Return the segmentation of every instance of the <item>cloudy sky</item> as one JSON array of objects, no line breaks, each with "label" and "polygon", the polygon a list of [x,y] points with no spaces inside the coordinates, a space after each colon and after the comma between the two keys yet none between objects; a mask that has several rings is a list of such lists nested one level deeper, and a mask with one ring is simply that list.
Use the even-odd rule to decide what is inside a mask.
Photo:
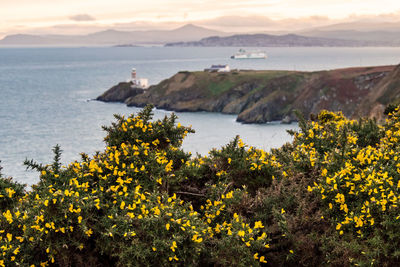
[{"label": "cloudy sky", "polygon": [[275,29],[280,30],[291,25],[299,27],[306,27],[314,25],[323,25],[365,18],[374,18],[392,21],[400,21],[400,0],[221,0],[217,1],[213,0],[104,0],[0,0],[0,37],[6,34],[19,33],[35,33],[40,34],[49,33],[77,34],[112,28],[116,28],[128,30],[158,28],[171,28],[188,23],[196,23],[216,29],[229,31],[233,28],[248,30],[253,28],[258,31],[257,25],[269,30]]}]

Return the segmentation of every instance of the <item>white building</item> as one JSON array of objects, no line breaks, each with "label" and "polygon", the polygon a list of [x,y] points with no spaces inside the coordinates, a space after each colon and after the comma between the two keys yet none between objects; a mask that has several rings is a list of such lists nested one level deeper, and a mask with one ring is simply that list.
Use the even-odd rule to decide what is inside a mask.
[{"label": "white building", "polygon": [[229,65],[212,65],[211,67],[204,70],[204,71],[213,72],[230,72],[230,68]]},{"label": "white building", "polygon": [[135,67],[134,69],[133,67],[131,74],[131,79],[132,87],[138,87],[143,89],[147,89],[149,86],[148,79],[144,78],[137,78],[136,71]]}]

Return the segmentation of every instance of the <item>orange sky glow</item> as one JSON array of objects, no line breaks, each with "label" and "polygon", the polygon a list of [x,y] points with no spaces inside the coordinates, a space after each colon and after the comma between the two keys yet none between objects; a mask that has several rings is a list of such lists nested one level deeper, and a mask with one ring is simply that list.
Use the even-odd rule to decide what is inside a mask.
[{"label": "orange sky glow", "polygon": [[[322,20],[342,21],[357,18],[376,16],[393,21],[400,21],[400,1],[396,0],[269,0],[231,0],[227,1],[203,0],[151,0],[147,1],[127,0],[37,0],[0,0],[0,36],[11,33],[33,32],[46,33],[46,28],[57,27],[62,34],[63,28],[69,34],[80,33],[78,29],[86,29],[86,31],[94,31],[98,28],[111,27],[120,24],[136,22],[140,22],[143,27],[153,25],[171,25],[198,22],[209,20],[224,16],[250,16],[263,17],[274,20],[279,20],[296,18],[306,20],[312,18]],[[223,23],[214,27],[224,30]]]}]

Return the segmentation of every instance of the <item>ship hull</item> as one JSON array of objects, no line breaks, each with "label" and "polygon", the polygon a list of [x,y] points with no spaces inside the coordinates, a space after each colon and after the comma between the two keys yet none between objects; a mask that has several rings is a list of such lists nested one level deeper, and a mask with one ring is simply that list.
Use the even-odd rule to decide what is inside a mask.
[{"label": "ship hull", "polygon": [[245,52],[243,53],[237,53],[234,55],[230,57],[233,59],[266,59],[267,57],[267,55],[263,52],[253,53],[255,52]]}]

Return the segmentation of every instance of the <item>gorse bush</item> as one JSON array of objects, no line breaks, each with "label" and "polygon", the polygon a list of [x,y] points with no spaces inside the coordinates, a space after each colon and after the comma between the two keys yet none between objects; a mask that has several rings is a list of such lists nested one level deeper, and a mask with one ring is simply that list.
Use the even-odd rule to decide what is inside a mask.
[{"label": "gorse bush", "polygon": [[177,123],[175,114],[158,121],[152,121],[152,107],[148,106],[135,116],[115,116],[116,121],[103,129],[107,132],[105,150],[92,156],[83,154],[80,160],[63,167],[60,162],[61,150],[57,145],[54,149],[54,162],[48,166],[26,160],[25,165],[40,172],[40,181],[29,190],[24,191],[24,186],[0,177],[0,266],[170,266],[247,266],[270,265],[274,266],[357,265],[399,265],[400,215],[398,204],[400,191],[400,166],[398,138],[400,138],[400,112],[393,108],[386,124],[380,127],[374,120],[348,120],[342,114],[324,111],[307,121],[300,117],[300,132],[292,132],[294,140],[278,149],[267,152],[245,145],[238,136],[220,149],[214,149],[206,156],[193,157],[180,148],[184,137],[194,131]]},{"label": "gorse bush", "polygon": [[398,141],[400,120],[398,109],[391,113],[386,125],[380,126],[371,120],[362,119],[358,121],[349,120],[339,113],[321,112],[314,121],[305,123],[300,132],[294,134],[294,138],[287,161],[287,172],[291,175],[303,174],[312,177],[306,190],[320,198],[319,207],[322,219],[330,224],[330,231],[334,227],[338,235],[327,236],[325,241],[320,243],[329,249],[325,252],[329,261],[341,264],[351,263],[361,265],[369,265],[375,263],[379,265],[389,265],[398,264],[400,252],[397,245],[400,240],[398,235],[400,215],[398,205],[400,190],[400,160],[399,156],[400,148]]},{"label": "gorse bush", "polygon": [[201,207],[194,209],[190,201],[185,201],[180,198],[179,191],[175,192],[170,189],[170,181],[176,188],[181,178],[176,175],[180,170],[191,165],[190,156],[179,148],[186,133],[194,132],[189,128],[175,124],[175,116],[168,117],[161,121],[152,121],[151,107],[147,107],[136,116],[124,117],[116,116],[117,121],[105,129],[109,135],[105,138],[107,146],[104,152],[95,154],[92,158],[83,154],[82,160],[63,167],[59,165],[60,150],[57,146],[54,150],[55,160],[52,165],[44,166],[31,161],[25,163],[30,167],[40,172],[40,182],[18,199],[18,205],[10,206],[2,214],[0,221],[0,248],[3,256],[0,265],[8,265],[113,266],[172,265],[224,265],[230,262],[240,265],[255,265],[266,262],[264,254],[268,248],[268,241],[262,222],[249,220],[239,214],[230,211],[230,206],[244,198],[247,193],[243,190],[226,190],[221,183],[207,185],[207,196],[201,196]]}]

